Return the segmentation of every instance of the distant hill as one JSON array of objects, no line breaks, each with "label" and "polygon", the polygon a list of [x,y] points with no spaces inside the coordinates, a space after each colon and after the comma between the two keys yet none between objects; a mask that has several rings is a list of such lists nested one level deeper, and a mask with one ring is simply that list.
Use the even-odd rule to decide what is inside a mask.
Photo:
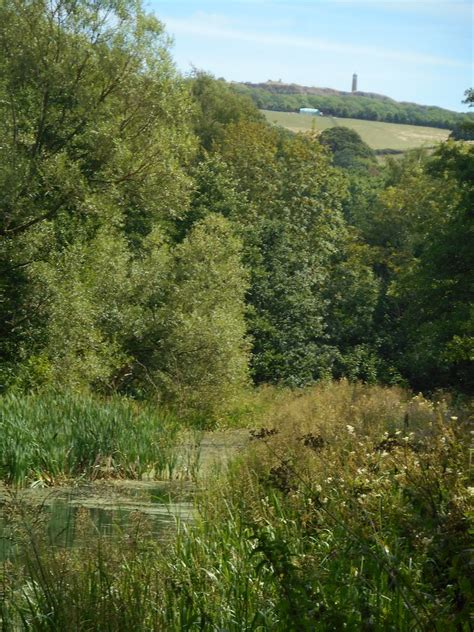
[{"label": "distant hill", "polygon": [[381,121],[372,121],[356,119],[344,119],[328,116],[319,117],[290,112],[280,112],[264,110],[263,113],[269,122],[286,128],[294,132],[306,131],[315,129],[320,131],[335,127],[347,127],[357,132],[363,140],[378,154],[397,153],[418,147],[430,147],[448,138],[449,131],[444,129],[422,126],[415,126],[403,124],[394,124]]},{"label": "distant hill", "polygon": [[260,109],[284,112],[297,112],[302,107],[312,107],[320,109],[326,115],[348,118],[426,126],[447,129],[452,129],[464,122],[474,120],[474,114],[459,113],[438,107],[406,102],[399,102],[384,95],[368,92],[347,92],[326,88],[304,86],[271,81],[263,83],[232,83],[233,90],[249,96]]},{"label": "distant hill", "polygon": [[351,96],[355,95],[395,102],[394,100],[387,96],[375,93],[369,92],[358,91],[354,93],[345,91],[341,91],[329,88],[314,87],[308,86],[303,86],[293,83],[289,84],[270,80],[263,83],[257,83],[245,82],[241,84],[251,88],[261,88],[270,92],[282,94],[306,94],[322,96]]}]

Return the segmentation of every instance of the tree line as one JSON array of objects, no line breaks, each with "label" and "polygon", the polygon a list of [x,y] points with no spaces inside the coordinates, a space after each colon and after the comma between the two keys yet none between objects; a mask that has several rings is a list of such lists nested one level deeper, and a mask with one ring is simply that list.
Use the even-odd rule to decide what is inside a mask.
[{"label": "tree line", "polygon": [[460,113],[434,106],[421,105],[413,103],[399,102],[381,95],[369,94],[312,94],[310,90],[301,87],[275,83],[267,84],[232,84],[232,88],[239,93],[250,97],[259,109],[289,112],[298,112],[301,107],[310,107],[320,109],[324,114],[344,118],[352,118],[393,123],[426,126],[448,129],[454,129],[466,123],[473,122],[473,115]]},{"label": "tree line", "polygon": [[406,384],[426,390],[442,387],[472,390],[469,366],[472,355],[472,227],[474,150],[467,143],[444,143],[429,157],[418,151],[382,166],[351,130],[296,135],[268,126],[251,99],[201,71],[186,79],[175,70],[163,24],[129,0],[5,0],[0,9],[0,187],[0,382],[2,391],[38,389],[53,385],[78,390],[115,391],[139,398],[152,398],[190,414],[212,415],[236,401],[248,384],[273,383],[299,387],[327,377]]}]

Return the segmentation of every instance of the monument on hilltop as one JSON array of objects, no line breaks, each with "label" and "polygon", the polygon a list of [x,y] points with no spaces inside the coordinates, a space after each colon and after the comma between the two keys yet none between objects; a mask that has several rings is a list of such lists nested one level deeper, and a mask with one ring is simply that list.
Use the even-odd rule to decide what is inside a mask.
[{"label": "monument on hilltop", "polygon": [[352,79],[352,91],[353,93],[357,91],[357,75],[358,74],[354,73]]}]

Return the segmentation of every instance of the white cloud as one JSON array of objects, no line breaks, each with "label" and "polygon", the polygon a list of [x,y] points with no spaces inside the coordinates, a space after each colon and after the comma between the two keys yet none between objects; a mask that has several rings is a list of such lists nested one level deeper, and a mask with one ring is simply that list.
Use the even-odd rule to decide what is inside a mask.
[{"label": "white cloud", "polygon": [[205,38],[229,40],[268,46],[274,46],[305,50],[323,53],[340,53],[348,55],[370,56],[394,61],[454,67],[465,67],[469,65],[463,62],[443,57],[410,51],[394,50],[377,47],[353,45],[319,38],[286,35],[281,33],[268,33],[245,30],[240,27],[235,28],[229,19],[219,15],[199,12],[191,18],[182,19],[178,18],[162,18],[167,28],[173,35],[193,35]]}]

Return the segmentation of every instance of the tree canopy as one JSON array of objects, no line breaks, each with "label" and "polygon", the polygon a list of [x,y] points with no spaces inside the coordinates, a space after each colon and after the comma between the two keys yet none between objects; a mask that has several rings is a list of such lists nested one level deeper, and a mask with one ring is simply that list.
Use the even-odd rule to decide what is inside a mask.
[{"label": "tree canopy", "polygon": [[425,390],[439,386],[473,390],[468,370],[472,359],[471,231],[473,147],[447,142],[430,157],[419,151],[381,165],[356,133],[341,127],[318,134],[294,134],[268,126],[247,94],[201,71],[184,80],[175,69],[163,25],[132,0],[5,0],[0,7],[0,320],[0,380],[3,390],[42,388],[53,385],[154,398],[187,414],[219,416],[219,409],[235,402],[251,380],[301,386],[325,377],[408,382]]}]

